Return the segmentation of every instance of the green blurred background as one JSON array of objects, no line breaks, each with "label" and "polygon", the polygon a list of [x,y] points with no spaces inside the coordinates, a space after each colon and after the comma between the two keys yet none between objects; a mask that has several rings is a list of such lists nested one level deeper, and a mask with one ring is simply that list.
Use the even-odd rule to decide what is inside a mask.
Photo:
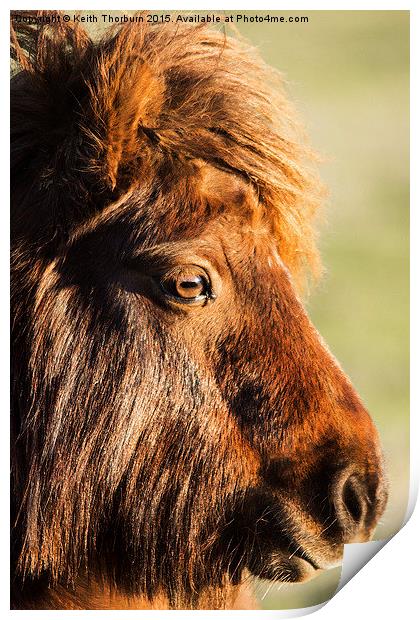
[{"label": "green blurred background", "polygon": [[[360,393],[379,429],[384,447],[390,484],[390,496],[387,510],[377,530],[376,538],[388,537],[399,529],[406,511],[409,477],[409,11],[296,11],[271,13],[283,17],[308,15],[309,23],[256,23],[239,26],[240,32],[256,45],[267,62],[280,70],[289,83],[289,91],[304,119],[313,145],[323,155],[322,176],[330,190],[326,221],[321,231],[320,245],[327,273],[308,301],[308,309],[312,319]],[[303,607],[323,602],[334,593],[340,577],[340,568],[326,572],[307,584],[275,584],[259,581],[255,587],[264,609]],[[122,14],[116,11],[105,11],[113,15]],[[257,13],[240,11],[250,16]]]},{"label": "green blurred background", "polygon": [[[398,530],[403,520],[407,504],[409,477],[409,13],[405,11],[300,11],[277,13],[286,16],[307,15],[310,23],[252,24],[241,27],[241,32],[257,45],[266,61],[282,71],[289,83],[289,91],[304,119],[313,145],[324,157],[321,173],[330,190],[325,226],[321,228],[320,246],[327,273],[307,303],[310,316],[358,390],[377,425],[383,442],[390,485],[389,504],[374,538],[388,537]],[[341,569],[333,569],[305,585],[273,585],[261,582],[257,587],[264,609],[310,606],[326,600],[335,590]]]}]

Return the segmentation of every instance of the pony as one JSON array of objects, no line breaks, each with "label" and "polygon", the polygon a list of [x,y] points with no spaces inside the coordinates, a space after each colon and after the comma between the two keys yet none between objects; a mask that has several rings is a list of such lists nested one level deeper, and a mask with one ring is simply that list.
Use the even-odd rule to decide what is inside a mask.
[{"label": "pony", "polygon": [[302,302],[305,281],[320,272],[314,218],[325,197],[316,162],[280,75],[261,60],[256,50],[240,38],[204,24],[149,23],[145,13],[93,40],[78,21],[65,22],[60,12],[16,12],[12,14],[12,51],[15,69],[11,83],[12,386],[11,458],[12,482],[12,607],[19,609],[222,609],[254,605],[245,590],[252,577],[300,583],[341,562],[344,543],[369,540],[386,505],[387,487],[378,432],[354,388],[312,324]]}]

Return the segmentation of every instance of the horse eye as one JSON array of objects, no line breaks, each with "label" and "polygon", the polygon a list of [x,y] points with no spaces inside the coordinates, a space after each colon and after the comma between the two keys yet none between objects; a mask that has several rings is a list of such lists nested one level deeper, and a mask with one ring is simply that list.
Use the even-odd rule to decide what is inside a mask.
[{"label": "horse eye", "polygon": [[197,267],[193,268],[182,268],[165,275],[160,281],[161,288],[165,294],[176,301],[183,303],[196,303],[215,298],[212,293],[209,279],[206,273]]}]

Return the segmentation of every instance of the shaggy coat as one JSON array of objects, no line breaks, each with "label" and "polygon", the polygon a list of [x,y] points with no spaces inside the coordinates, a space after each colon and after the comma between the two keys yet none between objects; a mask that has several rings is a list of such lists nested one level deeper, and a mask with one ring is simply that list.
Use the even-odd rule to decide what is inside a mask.
[{"label": "shaggy coat", "polygon": [[297,294],[308,268],[320,270],[312,221],[323,192],[280,78],[246,43],[209,27],[139,22],[110,30],[98,43],[77,24],[60,22],[47,25],[40,12],[12,15],[12,47],[16,70],[11,87],[13,385],[12,390],[12,607],[17,608],[220,608],[234,606],[240,584],[251,574],[284,581],[300,581],[340,561],[344,541],[369,539],[384,507],[386,496],[377,431],[352,386],[310,322]]}]

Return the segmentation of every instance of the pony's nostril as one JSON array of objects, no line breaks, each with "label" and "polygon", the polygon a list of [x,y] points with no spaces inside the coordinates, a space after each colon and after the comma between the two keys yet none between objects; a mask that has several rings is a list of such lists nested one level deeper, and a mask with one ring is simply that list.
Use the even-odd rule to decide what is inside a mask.
[{"label": "pony's nostril", "polygon": [[333,490],[333,501],[335,506],[336,516],[343,533],[344,542],[348,542],[355,539],[365,532],[369,501],[367,494],[367,488],[363,481],[355,474],[344,471],[336,479]]},{"label": "pony's nostril", "polygon": [[360,485],[354,476],[350,476],[345,483],[342,492],[342,499],[345,508],[355,523],[356,524],[360,524],[366,511],[366,501],[362,493],[362,489],[360,489]]}]

